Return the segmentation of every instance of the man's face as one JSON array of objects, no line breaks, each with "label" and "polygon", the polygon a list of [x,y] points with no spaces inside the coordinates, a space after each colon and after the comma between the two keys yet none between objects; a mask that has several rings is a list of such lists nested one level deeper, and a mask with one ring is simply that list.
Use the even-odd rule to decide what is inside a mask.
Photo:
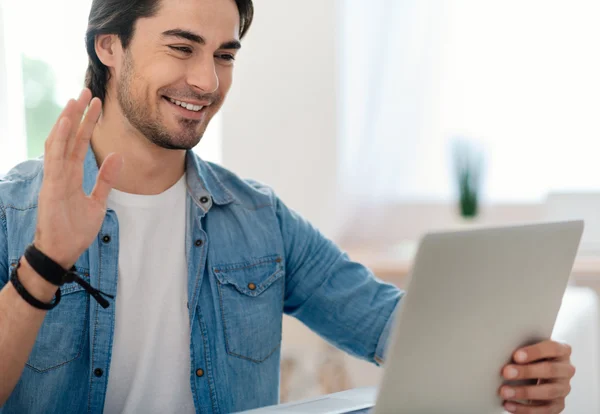
[{"label": "man's face", "polygon": [[158,146],[169,149],[189,149],[198,144],[209,122],[221,107],[232,83],[233,60],[239,47],[239,13],[234,0],[162,0],[158,13],[153,18],[139,19],[135,26],[135,32],[128,48],[123,52],[119,64],[115,65],[116,93],[122,112],[132,126],[139,130],[145,137]]}]

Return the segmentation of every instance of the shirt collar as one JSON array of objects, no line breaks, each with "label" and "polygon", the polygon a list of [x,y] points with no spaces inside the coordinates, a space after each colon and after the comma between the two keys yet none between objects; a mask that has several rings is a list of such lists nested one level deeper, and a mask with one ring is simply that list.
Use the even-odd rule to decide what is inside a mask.
[{"label": "shirt collar", "polygon": [[[209,164],[189,149],[186,153],[186,177],[188,192],[193,199],[203,210],[208,211],[213,203],[220,205],[225,205],[235,201],[235,197],[231,193],[223,184]],[[84,171],[83,188],[86,194],[90,194],[94,187],[99,170],[94,153],[90,145],[84,163]]]}]

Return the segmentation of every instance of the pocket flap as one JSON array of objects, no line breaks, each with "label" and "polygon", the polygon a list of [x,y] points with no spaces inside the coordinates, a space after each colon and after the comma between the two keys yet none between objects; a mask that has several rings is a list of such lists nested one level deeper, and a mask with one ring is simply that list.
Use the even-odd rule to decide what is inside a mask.
[{"label": "pocket flap", "polygon": [[220,283],[232,285],[241,293],[245,295],[254,297],[259,295],[284,274],[283,269],[283,261],[281,257],[277,255],[273,255],[244,262],[218,265],[213,267],[213,272]]}]

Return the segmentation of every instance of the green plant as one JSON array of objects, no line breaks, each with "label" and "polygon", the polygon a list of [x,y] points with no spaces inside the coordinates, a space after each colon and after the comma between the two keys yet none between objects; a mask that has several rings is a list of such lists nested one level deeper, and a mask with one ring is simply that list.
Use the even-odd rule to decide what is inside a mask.
[{"label": "green plant", "polygon": [[481,183],[481,179],[483,164],[483,156],[482,152],[475,143],[465,140],[456,140],[454,143],[453,153],[455,173],[455,177],[458,189],[460,214],[466,218],[472,218],[477,216],[479,212]]},{"label": "green plant", "polygon": [[54,73],[50,64],[38,59],[33,59],[23,55],[22,60],[25,113],[28,155],[29,158],[34,158],[42,155],[44,148],[44,144],[49,133],[60,114],[61,108],[56,102],[56,81]]}]

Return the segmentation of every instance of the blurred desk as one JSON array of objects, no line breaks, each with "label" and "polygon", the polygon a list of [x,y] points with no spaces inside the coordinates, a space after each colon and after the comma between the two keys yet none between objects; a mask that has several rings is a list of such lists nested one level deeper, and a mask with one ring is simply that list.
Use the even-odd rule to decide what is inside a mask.
[{"label": "blurred desk", "polygon": [[[379,278],[387,282],[392,283],[400,287],[405,287],[406,280],[411,271],[414,255],[416,251],[416,245],[412,244],[406,244],[383,249],[364,249],[352,248],[346,250],[352,260],[361,263],[370,269]],[[596,257],[587,257],[583,256],[577,258],[574,264],[571,276],[573,284],[590,287],[600,291],[600,256]]]}]

